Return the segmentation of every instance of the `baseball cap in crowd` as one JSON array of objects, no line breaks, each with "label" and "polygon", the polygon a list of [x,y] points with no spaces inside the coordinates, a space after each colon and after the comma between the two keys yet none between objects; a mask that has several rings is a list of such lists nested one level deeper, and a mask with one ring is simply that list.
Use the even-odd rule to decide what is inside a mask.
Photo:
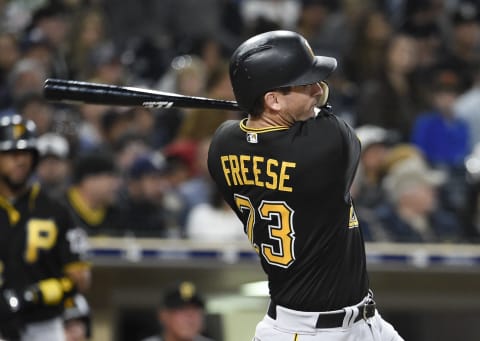
[{"label": "baseball cap in crowd", "polygon": [[435,187],[437,187],[445,183],[447,178],[445,172],[431,168],[422,158],[416,157],[411,157],[400,161],[391,168],[384,179],[383,184],[387,194],[393,201],[397,201],[400,196],[407,191],[420,185],[429,185]]},{"label": "baseball cap in crowd", "polygon": [[419,148],[412,144],[406,143],[399,143],[391,148],[386,156],[384,163],[384,168],[387,173],[391,169],[396,165],[404,160],[412,158],[417,158],[424,159],[424,154]]},{"label": "baseball cap in crowd", "polygon": [[140,156],[134,160],[128,171],[128,176],[132,179],[136,179],[140,178],[145,175],[152,174],[156,174],[163,175],[168,173],[169,167],[167,162],[164,156],[158,153],[150,155],[144,155]]},{"label": "baseball cap in crowd", "polygon": [[79,183],[84,179],[88,177],[93,175],[108,174],[118,174],[118,169],[112,155],[106,152],[99,152],[93,153],[94,152],[82,155],[76,160],[74,165],[73,176],[73,183]]},{"label": "baseball cap in crowd", "polygon": [[66,138],[60,134],[52,133],[46,133],[42,135],[37,139],[37,147],[39,151],[41,157],[55,157],[59,159],[66,159],[69,155],[69,144]]},{"label": "baseball cap in crowd", "polygon": [[104,65],[113,64],[121,64],[121,53],[115,45],[111,41],[103,44],[92,50],[88,57],[88,61],[93,68],[97,68]]},{"label": "baseball cap in crowd", "polygon": [[394,143],[398,140],[398,135],[393,132],[376,125],[363,125],[356,128],[355,132],[361,143],[362,151],[364,151],[373,145],[378,144],[386,145],[390,145]]},{"label": "baseball cap in crowd", "polygon": [[163,151],[167,159],[173,164],[179,162],[185,165],[188,169],[191,174],[195,174],[196,170],[195,160],[197,151],[198,144],[196,142],[188,140],[184,140],[180,141],[176,141],[169,144],[163,149]]},{"label": "baseball cap in crowd", "polygon": [[188,281],[183,281],[169,288],[165,293],[163,299],[162,306],[167,309],[176,309],[184,307],[191,305],[204,309],[205,305],[204,299],[198,292],[196,286],[192,282]]}]

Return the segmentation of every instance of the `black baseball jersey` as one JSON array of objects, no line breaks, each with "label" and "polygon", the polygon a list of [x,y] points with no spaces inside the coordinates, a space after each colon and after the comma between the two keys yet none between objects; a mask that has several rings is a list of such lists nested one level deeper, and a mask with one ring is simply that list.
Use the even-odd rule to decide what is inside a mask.
[{"label": "black baseball jersey", "polygon": [[[0,252],[2,289],[15,289],[19,291],[43,279],[65,277],[65,269],[76,266],[88,266],[83,257],[86,250],[86,234],[82,229],[76,228],[66,207],[51,198],[42,191],[38,185],[34,185],[14,202],[10,202],[0,195]],[[39,306],[21,315],[23,322],[45,320],[61,314],[63,310],[62,305],[48,307]]]},{"label": "black baseball jersey", "polygon": [[113,206],[103,208],[93,209],[89,208],[79,194],[78,190],[73,186],[66,191],[65,198],[65,202],[76,224],[84,229],[89,236],[100,235],[105,235],[114,236],[122,233],[122,228],[125,223],[125,217],[123,212]]},{"label": "black baseball jersey", "polygon": [[316,117],[303,122],[297,122],[291,127],[281,126],[258,129],[246,128],[246,121],[227,121],[215,132],[208,155],[209,171],[227,201],[244,224],[246,234],[260,256],[262,267],[268,276],[270,293],[273,302],[291,309],[306,311],[324,311],[337,309],[360,302],[368,292],[368,281],[364,243],[349,191],[359,160],[360,142],[350,127],[344,122],[331,113],[321,113]]}]

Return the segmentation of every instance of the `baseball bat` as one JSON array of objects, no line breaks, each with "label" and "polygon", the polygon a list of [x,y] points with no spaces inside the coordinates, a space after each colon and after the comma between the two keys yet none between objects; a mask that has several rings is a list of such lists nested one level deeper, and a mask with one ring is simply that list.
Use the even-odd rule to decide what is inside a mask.
[{"label": "baseball bat", "polygon": [[142,106],[148,108],[171,108],[176,107],[233,110],[237,111],[241,110],[235,101],[231,101],[183,95],[179,94],[152,90],[134,87],[119,86],[88,82],[48,78],[44,84],[44,95],[47,100],[55,101],[107,105],[130,106]]}]

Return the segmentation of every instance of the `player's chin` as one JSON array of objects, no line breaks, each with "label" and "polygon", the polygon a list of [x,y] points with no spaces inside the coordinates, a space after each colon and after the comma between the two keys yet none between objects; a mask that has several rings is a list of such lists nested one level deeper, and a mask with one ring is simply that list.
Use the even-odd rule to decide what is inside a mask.
[{"label": "player's chin", "polygon": [[10,179],[11,183],[18,184],[22,184],[27,183],[30,177],[30,172],[23,172],[21,173],[15,174],[15,175],[10,177]]},{"label": "player's chin", "polygon": [[29,179],[28,175],[27,177],[13,177],[5,178],[3,179],[7,186],[11,189],[15,191],[21,190],[21,189],[26,187]]}]

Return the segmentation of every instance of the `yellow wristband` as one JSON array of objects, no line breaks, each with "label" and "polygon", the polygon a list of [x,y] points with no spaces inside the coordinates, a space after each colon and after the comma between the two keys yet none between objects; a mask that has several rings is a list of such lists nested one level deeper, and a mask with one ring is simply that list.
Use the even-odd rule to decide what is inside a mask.
[{"label": "yellow wristband", "polygon": [[39,290],[42,296],[42,300],[44,304],[49,305],[55,305],[59,304],[62,300],[64,291],[63,290],[62,285],[60,280],[55,278],[51,278],[49,279],[43,280],[38,283]]}]

